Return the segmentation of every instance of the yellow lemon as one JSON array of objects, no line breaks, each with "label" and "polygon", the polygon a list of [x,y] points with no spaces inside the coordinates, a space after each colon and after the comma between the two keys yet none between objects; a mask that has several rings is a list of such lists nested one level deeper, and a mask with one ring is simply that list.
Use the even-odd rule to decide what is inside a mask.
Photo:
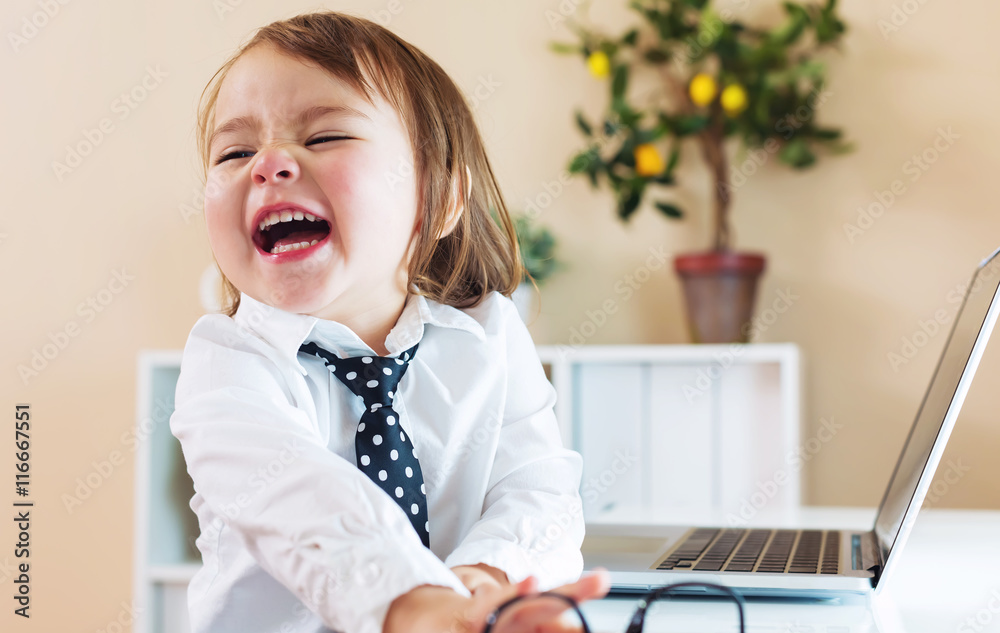
[{"label": "yellow lemon", "polygon": [[748,102],[748,97],[744,88],[738,84],[729,84],[722,92],[720,96],[720,102],[723,108],[730,116],[734,116],[746,109]]},{"label": "yellow lemon", "polygon": [[589,69],[592,75],[597,78],[603,78],[609,75],[610,67],[610,61],[606,53],[602,51],[596,51],[588,56],[587,62]]},{"label": "yellow lemon", "polygon": [[637,146],[634,151],[634,155],[637,173],[643,176],[655,176],[661,173],[665,167],[663,159],[657,149],[651,143],[646,143]]},{"label": "yellow lemon", "polygon": [[697,105],[702,106],[706,106],[712,102],[716,95],[718,89],[715,79],[710,75],[703,73],[699,73],[693,77],[689,85],[689,94],[692,101]]}]

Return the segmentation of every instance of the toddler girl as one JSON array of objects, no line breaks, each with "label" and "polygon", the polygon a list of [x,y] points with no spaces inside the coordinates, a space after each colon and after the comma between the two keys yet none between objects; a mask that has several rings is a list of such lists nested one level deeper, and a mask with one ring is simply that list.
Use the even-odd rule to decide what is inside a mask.
[{"label": "toddler girl", "polygon": [[[514,231],[467,103],[445,72],[422,52],[371,21],[326,11],[266,25],[223,66],[205,89],[199,114],[199,147],[206,170],[205,218],[210,245],[224,278],[228,308],[199,318],[186,342],[170,427],[180,443],[196,492],[189,504],[198,516],[203,564],[188,586],[190,624],[193,633],[339,631],[343,633],[482,631],[487,613],[514,595],[553,588],[582,601],[607,592],[606,573],[581,577],[583,525],[579,493],[580,455],[562,447],[553,410],[555,392],[545,377],[531,338],[509,297],[522,276]],[[524,610],[519,631],[537,630],[558,615]]]}]

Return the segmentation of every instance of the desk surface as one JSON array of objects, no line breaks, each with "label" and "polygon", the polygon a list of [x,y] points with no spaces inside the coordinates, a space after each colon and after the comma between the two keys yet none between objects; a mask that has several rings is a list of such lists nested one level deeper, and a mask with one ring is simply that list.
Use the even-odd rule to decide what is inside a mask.
[{"label": "desk surface", "polygon": [[[752,602],[747,607],[747,633],[803,633],[987,633],[1000,632],[1000,511],[923,509],[920,514],[896,573],[889,578],[885,591],[876,598],[845,600],[838,604],[783,604]],[[672,601],[655,604],[647,621],[646,633],[665,631],[736,631],[735,609],[730,602]],[[749,526],[870,529],[874,519],[875,509],[843,508],[805,508],[798,510],[754,517],[748,521]],[[585,603],[582,608],[595,633],[624,633],[637,600],[617,597]],[[690,513],[679,516],[622,509],[604,514],[590,524],[597,526],[623,525],[634,526],[676,523],[725,524],[717,517]],[[949,574],[931,571],[933,563],[948,563]]]}]

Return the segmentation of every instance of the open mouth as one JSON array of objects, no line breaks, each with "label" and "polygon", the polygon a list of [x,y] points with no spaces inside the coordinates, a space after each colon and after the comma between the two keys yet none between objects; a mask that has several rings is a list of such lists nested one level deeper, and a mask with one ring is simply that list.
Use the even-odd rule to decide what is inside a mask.
[{"label": "open mouth", "polygon": [[331,226],[326,220],[304,211],[288,209],[272,212],[263,218],[254,230],[253,241],[258,248],[265,253],[274,254],[304,249],[316,244],[330,234]]}]

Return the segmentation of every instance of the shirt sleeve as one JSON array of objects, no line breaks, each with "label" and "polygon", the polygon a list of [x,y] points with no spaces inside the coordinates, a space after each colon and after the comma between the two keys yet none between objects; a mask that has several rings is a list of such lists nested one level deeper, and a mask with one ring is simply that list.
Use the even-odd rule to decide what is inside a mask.
[{"label": "shirt sleeve", "polygon": [[513,583],[533,574],[543,591],[579,579],[583,569],[581,547],[584,535],[584,521],[579,490],[582,473],[582,457],[576,452],[563,447],[553,408],[557,394],[546,376],[529,332],[509,299],[501,296],[497,298],[505,311],[507,360],[507,391],[498,444],[480,518],[460,544],[444,561],[447,566],[486,564],[504,571]]},{"label": "shirt sleeve", "polygon": [[433,552],[424,547],[403,510],[354,465],[327,449],[306,410],[295,404],[286,380],[277,364],[263,354],[263,342],[244,330],[239,334],[233,321],[222,315],[207,315],[195,324],[184,350],[170,429],[179,442],[196,491],[234,533],[262,568],[291,591],[329,627],[342,633],[381,633],[390,602],[416,586],[427,584],[449,587],[465,596],[471,595],[457,577]]}]

